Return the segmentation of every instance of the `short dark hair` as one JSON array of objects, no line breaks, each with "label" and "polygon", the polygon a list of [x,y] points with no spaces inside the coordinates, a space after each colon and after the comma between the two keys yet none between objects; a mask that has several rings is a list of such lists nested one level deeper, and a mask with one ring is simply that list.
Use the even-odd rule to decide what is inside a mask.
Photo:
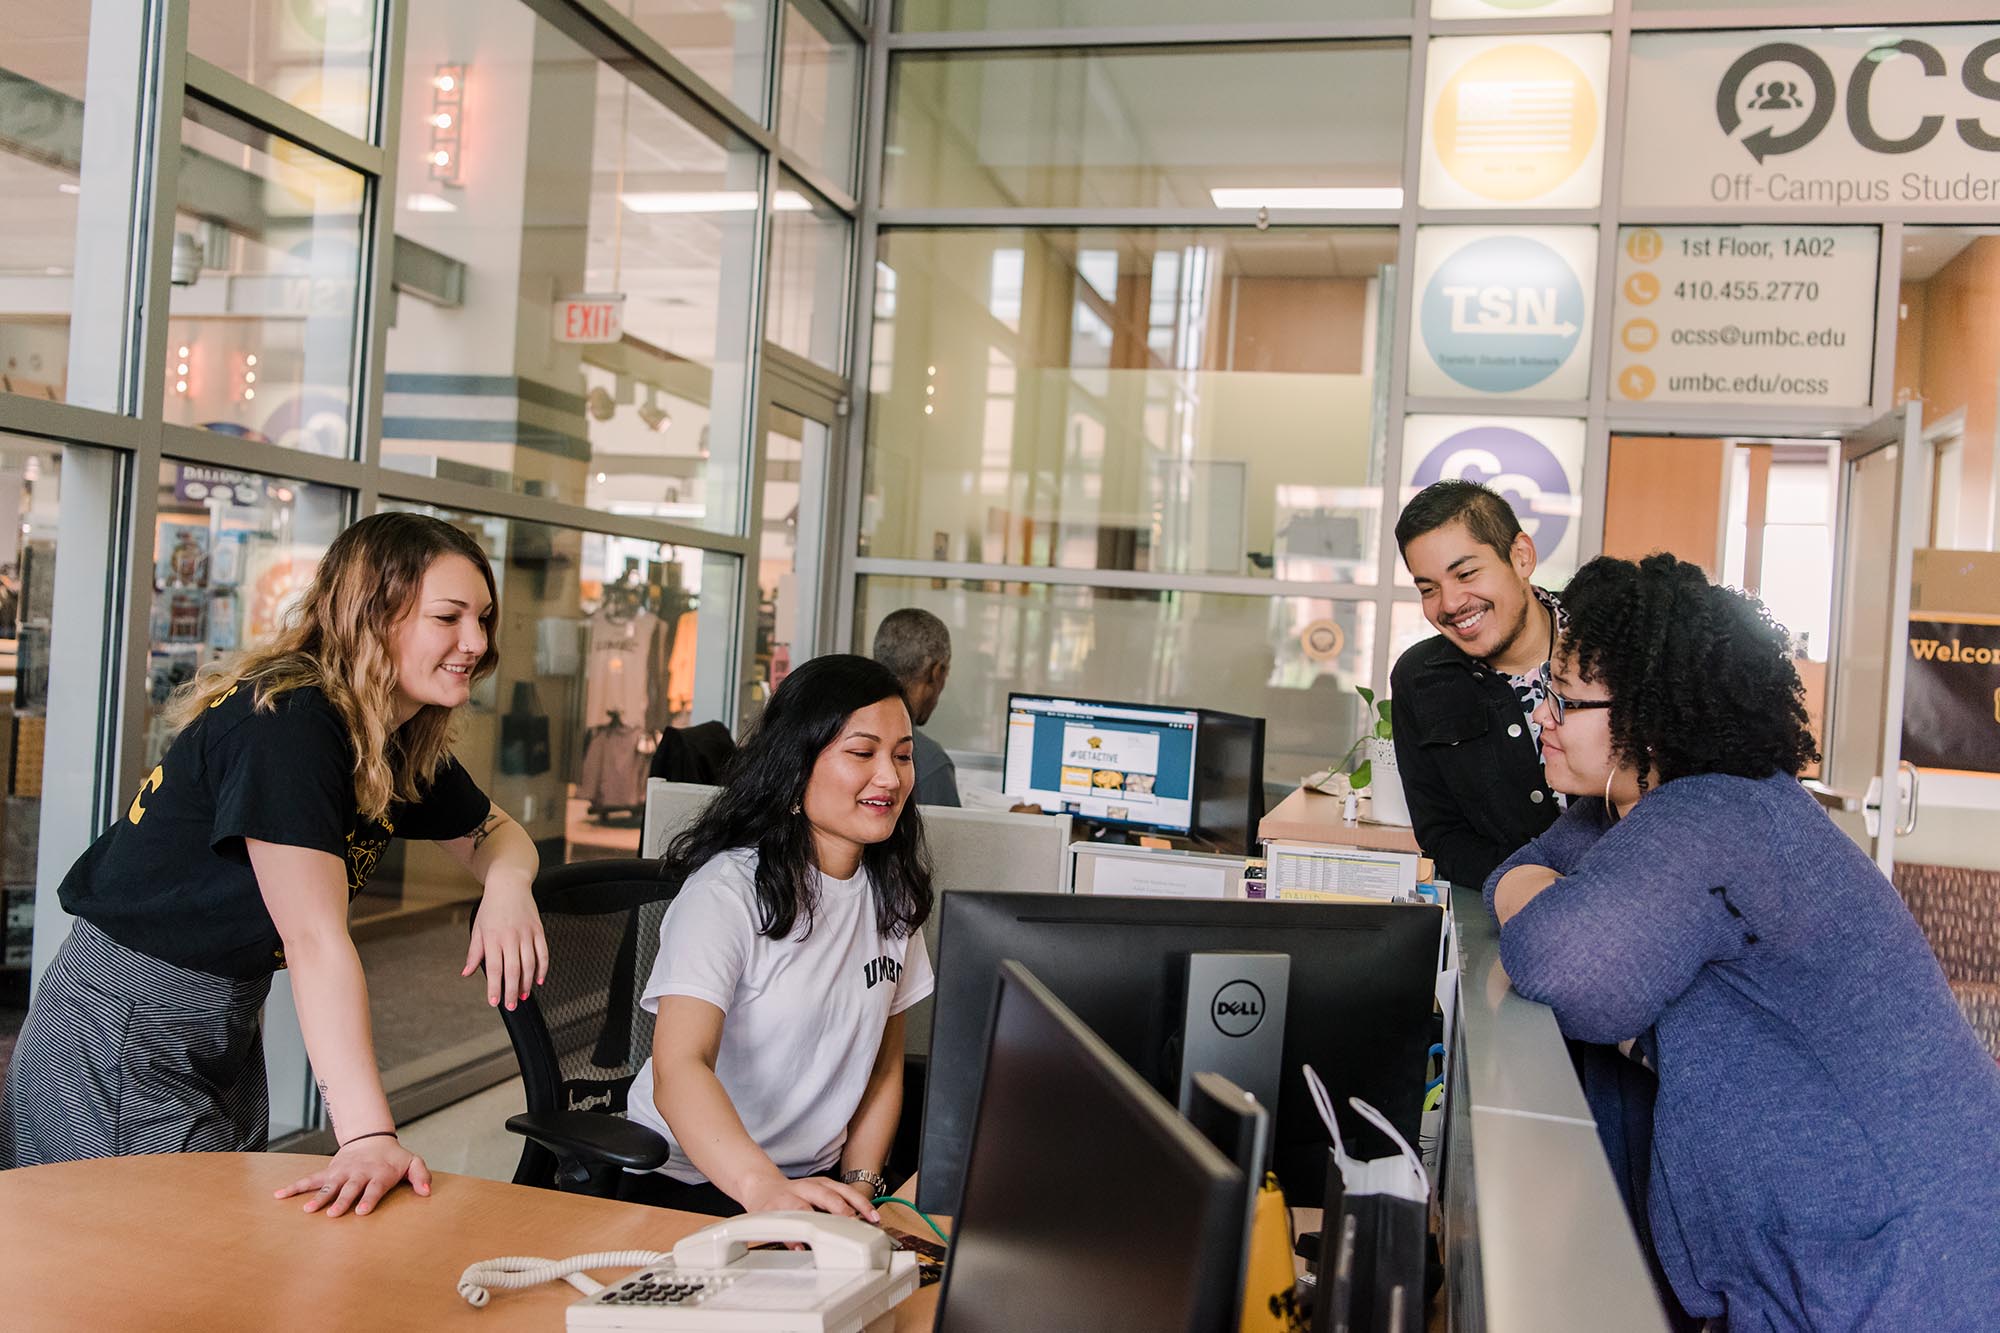
[{"label": "short dark hair", "polygon": [[905,607],[890,613],[879,624],[872,643],[872,657],[891,671],[906,685],[918,682],[935,666],[950,663],[951,643],[948,627],[935,615],[917,607]]},{"label": "short dark hair", "polygon": [[1818,756],[1788,635],[1756,598],[1710,582],[1701,568],[1662,552],[1636,563],[1604,556],[1585,563],[1561,595],[1566,619],[1561,652],[1584,678],[1604,685],[1613,701],[1609,713],[1613,755],[1645,774],[1656,765],[1662,781],[1709,772],[1759,779],[1779,772],[1793,777]]},{"label": "short dark hair", "polygon": [[[727,770],[722,789],[689,827],[673,840],[665,855],[675,874],[686,876],[724,852],[748,846],[758,853],[755,881],[759,933],[773,939],[786,939],[803,920],[800,939],[811,933],[817,905],[813,834],[807,818],[798,810],[818,757],[837,739],[852,713],[890,698],[903,699],[902,685],[885,666],[857,655],[832,654],[808,660],[785,677]],[[870,874],[878,931],[907,937],[922,925],[932,907],[931,868],[915,799],[908,800],[887,840],[863,847],[862,862]]]},{"label": "short dark hair", "polygon": [[1397,521],[1394,533],[1400,550],[1405,552],[1410,541],[1455,521],[1464,522],[1474,539],[1498,553],[1503,559],[1510,558],[1513,541],[1523,530],[1507,499],[1484,484],[1472,480],[1446,479],[1428,485],[1406,504]]}]

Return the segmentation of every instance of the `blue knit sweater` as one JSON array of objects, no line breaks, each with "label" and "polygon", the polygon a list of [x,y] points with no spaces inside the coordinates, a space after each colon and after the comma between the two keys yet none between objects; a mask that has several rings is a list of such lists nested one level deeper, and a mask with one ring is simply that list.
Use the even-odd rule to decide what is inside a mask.
[{"label": "blue knit sweater", "polygon": [[1876,1330],[2000,1330],[2000,1073],[1957,1008],[1932,952],[1892,886],[1793,779],[1701,775],[1664,783],[1613,824],[1601,800],[1578,800],[1558,823],[1503,864],[1484,887],[1489,911],[1498,880],[1517,865],[1546,865],[1565,876],[1522,909],[1501,931],[1501,960],[1516,991],[1551,1006],[1566,1035],[1607,1045],[1632,1038],[1659,1074],[1647,1207],[1661,1266],[1690,1314],[1725,1318],[1729,1332]]}]

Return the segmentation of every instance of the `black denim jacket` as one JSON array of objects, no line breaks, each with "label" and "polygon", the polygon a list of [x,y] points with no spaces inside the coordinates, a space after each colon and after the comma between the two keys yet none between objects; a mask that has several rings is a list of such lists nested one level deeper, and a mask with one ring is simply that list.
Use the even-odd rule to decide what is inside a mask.
[{"label": "black denim jacket", "polygon": [[1536,745],[1510,680],[1437,635],[1404,652],[1391,674],[1392,723],[1398,767],[1418,842],[1436,864],[1438,873],[1453,883],[1477,887],[1512,853],[1550,826],[1560,812],[1553,791],[1546,783]]}]

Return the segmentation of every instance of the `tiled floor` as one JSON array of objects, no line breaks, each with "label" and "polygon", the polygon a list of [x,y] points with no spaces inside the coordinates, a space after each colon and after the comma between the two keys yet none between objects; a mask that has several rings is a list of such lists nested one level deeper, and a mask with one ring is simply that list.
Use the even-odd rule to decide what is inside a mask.
[{"label": "tiled floor", "polygon": [[398,1132],[403,1145],[423,1158],[432,1169],[500,1181],[512,1181],[523,1139],[505,1129],[505,1119],[526,1109],[522,1081],[514,1079],[404,1125]]}]

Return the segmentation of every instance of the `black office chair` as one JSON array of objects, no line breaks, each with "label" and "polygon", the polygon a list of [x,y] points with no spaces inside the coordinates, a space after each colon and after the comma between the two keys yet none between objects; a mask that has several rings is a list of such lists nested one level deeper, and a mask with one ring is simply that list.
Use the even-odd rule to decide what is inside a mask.
[{"label": "black office chair", "polygon": [[506,1128],[527,1138],[514,1178],[515,1183],[614,1198],[622,1170],[655,1170],[667,1159],[668,1145],[658,1133],[623,1118],[630,1084],[651,1050],[654,1017],[637,1003],[657,952],[661,918],[682,884],[660,859],[619,858],[545,867],[533,886],[551,958],[548,982],[513,1010],[500,1010],[522,1072],[528,1110],[509,1119]]}]

